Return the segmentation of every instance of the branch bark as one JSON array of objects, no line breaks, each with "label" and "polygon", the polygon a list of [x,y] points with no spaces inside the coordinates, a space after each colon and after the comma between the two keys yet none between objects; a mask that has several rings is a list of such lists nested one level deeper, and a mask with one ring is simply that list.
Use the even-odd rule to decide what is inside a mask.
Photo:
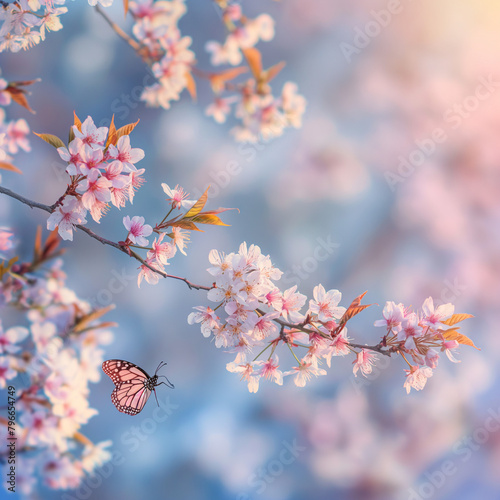
[{"label": "branch bark", "polygon": [[[81,225],[76,225],[75,227],[81,230],[94,239],[100,242],[101,244],[110,246],[133,258],[152,271],[164,278],[169,278],[183,281],[190,289],[203,290],[209,291],[212,287],[194,284],[185,278],[165,273],[155,268],[146,262],[138,255],[134,252],[129,253],[126,248],[117,243],[100,236],[85,226]],[[0,193],[8,196],[19,201],[24,204],[32,208],[36,208],[51,213],[56,209],[56,204],[50,206],[30,200],[4,187],[0,186]]]},{"label": "branch bark", "polygon": [[[185,278],[165,273],[153,267],[146,262],[138,255],[134,252],[130,252],[124,247],[117,243],[100,236],[85,226],[77,225],[76,227],[84,232],[89,236],[104,245],[108,245],[133,258],[152,271],[165,278],[175,279],[184,282],[190,289],[210,291],[213,287],[194,284]],[[0,186],[0,193],[4,194],[32,208],[37,208],[45,211],[51,214],[56,208],[56,204],[51,206],[42,204],[28,199],[6,188]],[[325,338],[331,340],[331,336],[318,331],[305,327],[305,324],[294,324],[275,318],[274,321],[282,327],[301,331],[308,334],[317,334],[321,335]],[[382,345],[378,345],[372,346],[349,343],[348,346],[352,348],[371,350],[390,357],[393,351],[390,349],[384,349]],[[264,314],[264,311],[257,309],[260,314]]]}]

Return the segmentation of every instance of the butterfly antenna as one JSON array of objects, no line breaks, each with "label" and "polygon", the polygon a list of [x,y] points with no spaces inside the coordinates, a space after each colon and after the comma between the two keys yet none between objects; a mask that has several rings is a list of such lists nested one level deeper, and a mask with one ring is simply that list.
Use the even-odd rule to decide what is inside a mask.
[{"label": "butterfly antenna", "polygon": [[162,377],[166,379],[168,383],[162,382],[162,384],[164,384],[168,386],[168,387],[173,389],[175,388],[174,384],[172,384],[166,376],[162,375],[158,377]]},{"label": "butterfly antenna", "polygon": [[162,361],[161,361],[158,366],[155,372],[155,376],[157,373],[162,367],[167,365],[167,363]]}]

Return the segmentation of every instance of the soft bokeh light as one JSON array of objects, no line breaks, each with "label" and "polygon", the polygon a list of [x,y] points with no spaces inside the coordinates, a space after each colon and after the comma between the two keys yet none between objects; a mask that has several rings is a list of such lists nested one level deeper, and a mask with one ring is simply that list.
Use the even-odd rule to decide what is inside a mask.
[{"label": "soft bokeh light", "polygon": [[[2,77],[11,80],[43,79],[31,87],[30,103],[37,115],[10,105],[10,118],[25,118],[33,131],[67,136],[73,112],[107,123],[114,112],[118,126],[141,119],[133,134],[134,146],[144,149],[147,181],[130,205],[90,227],[115,242],[124,237],[122,218],[139,214],[152,222],[165,205],[162,181],[198,195],[211,183],[210,207],[239,207],[224,218],[232,227],[207,227],[203,235],[193,235],[187,257],[177,254],[167,271],[209,285],[208,252],[213,248],[232,253],[242,241],[258,244],[299,290],[309,296],[317,283],[342,291],[344,305],[367,289],[367,303],[379,303],[354,319],[348,333],[360,343],[376,344],[381,334],[373,326],[387,299],[419,307],[428,295],[476,316],[462,327],[482,351],[461,347],[459,365],[443,360],[423,391],[406,394],[400,358],[384,364],[367,379],[353,377],[351,360],[335,358],[327,376],[315,379],[301,390],[287,380],[283,388],[265,383],[255,395],[224,367],[231,360],[185,320],[195,305],[206,303],[205,294],[170,279],[136,288],[136,262],[78,232],[64,257],[69,286],[94,304],[109,298],[117,307],[108,317],[119,324],[105,357],[130,360],[151,373],[161,360],[169,362],[165,372],[177,388],[157,388],[159,401],[171,407],[165,420],[156,419],[154,397],[138,417],[118,413],[110,402],[111,384],[107,377],[91,387],[90,406],[100,411],[85,428],[95,441],[113,440],[112,451],[122,457],[92,493],[92,499],[124,498],[271,499],[461,500],[499,498],[500,415],[498,310],[500,306],[500,70],[500,5],[492,1],[395,2],[401,9],[382,26],[373,13],[388,10],[391,1],[290,0],[258,0],[241,4],[251,17],[267,11],[275,19],[276,39],[261,46],[265,65],[282,60],[288,64],[276,78],[276,89],[293,80],[308,102],[301,129],[288,128],[280,138],[249,144],[236,144],[229,132],[235,123],[217,124],[203,112],[213,100],[209,91],[200,87],[197,104],[186,94],[168,110],[147,108],[136,98],[126,107],[121,99],[142,86],[147,69],[124,42],[116,37],[86,2],[69,3],[61,31],[49,33],[45,42],[25,52],[2,55]],[[55,150],[32,135],[32,153],[18,153],[15,163],[25,175],[2,174],[2,184],[32,199],[51,205],[67,187],[59,171],[64,168]],[[223,27],[212,2],[186,1],[187,11],[180,24],[184,35],[191,36],[200,68],[210,68],[205,41],[223,38]],[[30,254],[37,224],[46,225],[46,214],[0,196],[0,226],[13,227],[23,255]],[[330,238],[338,247],[324,260],[307,265],[319,240]],[[122,4],[117,0],[107,13],[124,27]],[[103,292],[117,272],[123,279],[119,291]],[[353,46],[357,32],[378,32],[366,37],[365,48]],[[350,44],[357,50],[346,59],[341,44]],[[42,489],[39,498],[54,499],[55,492]],[[401,159],[416,163],[400,169]],[[445,140],[433,140],[437,128]],[[285,452],[295,442],[298,452]]]}]

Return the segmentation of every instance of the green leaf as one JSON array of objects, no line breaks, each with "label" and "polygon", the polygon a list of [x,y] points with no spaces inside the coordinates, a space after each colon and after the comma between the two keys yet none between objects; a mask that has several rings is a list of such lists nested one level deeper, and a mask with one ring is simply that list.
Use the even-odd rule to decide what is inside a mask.
[{"label": "green leaf", "polygon": [[49,144],[56,148],[62,147],[66,147],[63,141],[58,137],[54,135],[50,134],[39,134],[35,132],[33,133],[42,139]]},{"label": "green leaf", "polygon": [[206,224],[224,226],[229,226],[229,225],[222,222],[220,218],[215,215],[202,213],[192,218],[193,222],[195,222],[201,224]]},{"label": "green leaf", "polygon": [[194,217],[195,216],[199,214],[203,209],[207,201],[208,197],[208,192],[210,188],[210,185],[202,195],[197,201],[185,215],[184,218]]},{"label": "green leaf", "polygon": [[202,233],[202,230],[197,227],[194,223],[194,222],[186,220],[178,220],[180,221],[176,221],[169,224],[170,227],[178,227],[184,229],[197,231],[201,231]]}]

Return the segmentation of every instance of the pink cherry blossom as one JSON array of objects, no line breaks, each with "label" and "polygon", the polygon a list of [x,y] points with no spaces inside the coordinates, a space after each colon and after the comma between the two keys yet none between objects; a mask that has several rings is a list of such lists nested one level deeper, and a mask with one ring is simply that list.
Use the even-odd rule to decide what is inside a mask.
[{"label": "pink cherry blossom", "polygon": [[[138,277],[138,287],[140,287],[142,281],[144,278],[148,284],[155,285],[159,282],[160,275],[145,265],[141,265]],[[163,268],[161,264],[157,261],[153,259],[146,259],[146,263],[153,268],[163,272]]]},{"label": "pink cherry blossom", "polygon": [[187,243],[190,239],[190,233],[178,227],[172,227],[172,239],[174,244],[183,255],[187,255],[185,250],[187,245]]},{"label": "pink cherry blossom", "polygon": [[218,252],[218,251],[214,249],[209,252],[209,262],[213,265],[207,270],[211,275],[216,277],[226,272],[232,268],[231,259],[227,256]]},{"label": "pink cherry blossom", "polygon": [[327,322],[333,318],[340,319],[345,312],[345,307],[338,307],[338,303],[340,302],[342,295],[338,290],[330,290],[326,292],[324,287],[320,284],[314,288],[313,293],[314,300],[310,300],[309,305],[309,312],[313,314],[317,315],[318,321]]},{"label": "pink cherry blossom", "polygon": [[172,258],[175,254],[177,249],[175,245],[169,241],[163,242],[166,233],[161,233],[154,241],[152,245],[152,250],[149,251],[147,255],[148,259],[152,259],[158,261],[162,265],[168,265],[168,259]]},{"label": "pink cherry blossom", "polygon": [[58,153],[62,160],[68,163],[66,170],[70,175],[77,175],[81,173],[79,166],[82,161],[82,159],[80,154],[82,150],[84,145],[81,139],[75,138],[69,143],[68,148],[64,147],[57,148]]},{"label": "pink cherry blossom", "polygon": [[257,372],[263,379],[267,379],[272,380],[279,385],[283,385],[283,373],[279,369],[279,357],[275,354],[266,361],[259,361],[254,364],[258,367]]},{"label": "pink cherry blossom", "polygon": [[146,169],[138,169],[137,171],[133,171],[129,174],[130,180],[128,187],[128,197],[131,203],[133,203],[133,199],[136,191],[145,181],[145,180],[142,176]]},{"label": "pink cherry blossom", "polygon": [[4,332],[0,322],[0,354],[8,353],[12,354],[20,351],[21,348],[15,344],[23,341],[27,336],[29,332],[26,328],[22,327],[13,327]]},{"label": "pink cherry blossom", "polygon": [[432,369],[427,366],[412,366],[409,370],[405,370],[406,374],[406,380],[404,386],[408,394],[411,390],[411,387],[418,391],[423,389],[425,386],[428,378],[430,378],[433,374]]},{"label": "pink cherry blossom", "polygon": [[108,156],[111,158],[116,160],[121,163],[124,172],[129,172],[136,171],[135,163],[139,162],[145,155],[143,150],[139,148],[131,148],[129,135],[124,135],[119,138],[116,145],[110,144],[108,151]]},{"label": "pink cherry blossom", "polygon": [[149,243],[147,237],[153,232],[153,228],[149,225],[145,223],[144,217],[138,216],[134,216],[131,220],[129,216],[125,216],[123,219],[123,223],[126,229],[129,231],[128,238],[133,243],[139,246],[147,247]]},{"label": "pink cherry blossom", "polygon": [[230,104],[231,104],[237,101],[237,96],[232,96],[225,98],[217,97],[213,103],[206,108],[205,113],[208,116],[212,116],[214,120],[218,123],[224,123],[231,110]]},{"label": "pink cherry blossom", "polygon": [[294,322],[299,322],[304,319],[304,315],[299,312],[305,303],[307,298],[305,295],[303,295],[296,291],[297,289],[297,285],[294,286],[286,290],[283,294],[281,308],[281,313],[285,319]]},{"label": "pink cherry blossom", "polygon": [[404,319],[402,323],[403,328],[398,334],[398,340],[404,341],[406,349],[416,349],[415,338],[421,337],[423,333],[423,329],[419,324],[419,320],[417,315],[414,312],[407,315]]},{"label": "pink cherry blossom", "polygon": [[76,225],[82,225],[88,223],[85,218],[86,210],[78,200],[74,197],[68,195],[61,206],[57,207],[47,220],[47,229],[52,230],[58,227],[59,234],[63,240],[73,240],[73,231]]},{"label": "pink cherry blossom", "polygon": [[445,352],[449,360],[455,363],[459,363],[461,361],[456,359],[453,355],[452,350],[459,348],[460,343],[456,340],[445,340],[442,345],[442,346],[441,350]]},{"label": "pink cherry blossom", "polygon": [[214,329],[219,325],[218,317],[214,311],[209,307],[198,306],[194,308],[197,312],[190,313],[188,317],[188,323],[191,324],[197,323],[201,323],[201,332],[205,337],[209,337]]},{"label": "pink cherry blossom", "polygon": [[436,327],[441,322],[452,316],[454,312],[454,305],[450,303],[440,305],[437,309],[435,309],[432,297],[428,297],[424,302],[422,309],[424,316],[421,320],[421,324]]},{"label": "pink cherry blossom", "polygon": [[81,139],[84,144],[89,146],[93,149],[102,149],[104,145],[108,131],[108,127],[96,127],[92,118],[89,115],[82,124],[81,127],[81,132],[76,125],[73,126],[73,130],[76,138]]},{"label": "pink cherry blossom", "polygon": [[356,361],[354,363],[353,372],[356,377],[359,369],[363,375],[366,376],[372,373],[373,366],[375,362],[378,358],[374,352],[365,349],[361,349],[361,351],[357,353]]},{"label": "pink cherry blossom", "polygon": [[171,202],[172,208],[176,208],[180,209],[181,207],[187,209],[191,208],[195,201],[185,199],[190,195],[184,191],[183,188],[178,185],[172,190],[165,182],[161,184],[164,192],[170,197],[166,199]]},{"label": "pink cherry blossom", "polygon": [[114,161],[106,165],[105,170],[101,175],[106,178],[110,182],[113,189],[117,189],[122,190],[130,183],[130,176],[122,174],[123,166],[121,162],[117,161]]},{"label": "pink cherry blossom", "polygon": [[108,179],[103,176],[100,176],[100,172],[96,169],[92,169],[87,176],[78,186],[78,191],[83,193],[82,200],[81,200],[84,207],[88,210],[92,210],[98,201],[105,203],[111,201],[111,195],[110,188],[112,187],[112,183]]},{"label": "pink cherry blossom", "polygon": [[425,357],[425,364],[429,367],[433,369],[437,368],[439,359],[439,353],[434,349],[430,348],[427,352],[426,356]]},{"label": "pink cherry blossom", "polygon": [[6,253],[10,251],[14,246],[13,236],[14,234],[10,229],[6,228],[0,227],[0,259]]},{"label": "pink cherry blossom", "polygon": [[307,360],[304,358],[297,367],[293,367],[292,371],[288,371],[283,374],[285,376],[294,375],[294,382],[297,387],[305,387],[307,381],[309,381],[313,375],[317,377],[327,374],[326,370],[319,368],[316,361],[314,359],[310,360]]},{"label": "pink cherry blossom", "polygon": [[104,167],[104,163],[103,151],[100,149],[94,149],[90,146],[88,144],[84,144],[83,148],[80,150],[80,154],[81,162],[79,166],[80,168],[80,172],[84,175],[88,175],[93,169],[97,170]]},{"label": "pink cherry blossom", "polygon": [[6,146],[7,151],[11,154],[15,154],[21,149],[26,152],[29,152],[31,149],[27,136],[29,134],[30,130],[26,120],[20,119],[16,121],[11,121],[7,126],[5,140]]},{"label": "pink cherry blossom", "polygon": [[404,316],[404,309],[403,304],[396,305],[395,302],[387,301],[385,306],[383,310],[383,314],[384,320],[378,320],[374,322],[374,326],[379,327],[386,327],[390,331],[397,333],[401,331],[402,327],[401,323],[402,323]]},{"label": "pink cherry blossom", "polygon": [[248,388],[249,392],[254,393],[258,392],[260,375],[257,370],[255,370],[252,363],[246,362],[246,358],[245,354],[241,353],[236,356],[235,362],[227,363],[226,368],[229,372],[241,374],[241,380],[245,380],[248,384]]},{"label": "pink cherry blossom", "polygon": [[13,364],[11,360],[10,356],[4,356],[0,355],[0,388],[5,388],[7,384],[7,381],[12,379],[17,376],[17,371],[13,368]]}]

